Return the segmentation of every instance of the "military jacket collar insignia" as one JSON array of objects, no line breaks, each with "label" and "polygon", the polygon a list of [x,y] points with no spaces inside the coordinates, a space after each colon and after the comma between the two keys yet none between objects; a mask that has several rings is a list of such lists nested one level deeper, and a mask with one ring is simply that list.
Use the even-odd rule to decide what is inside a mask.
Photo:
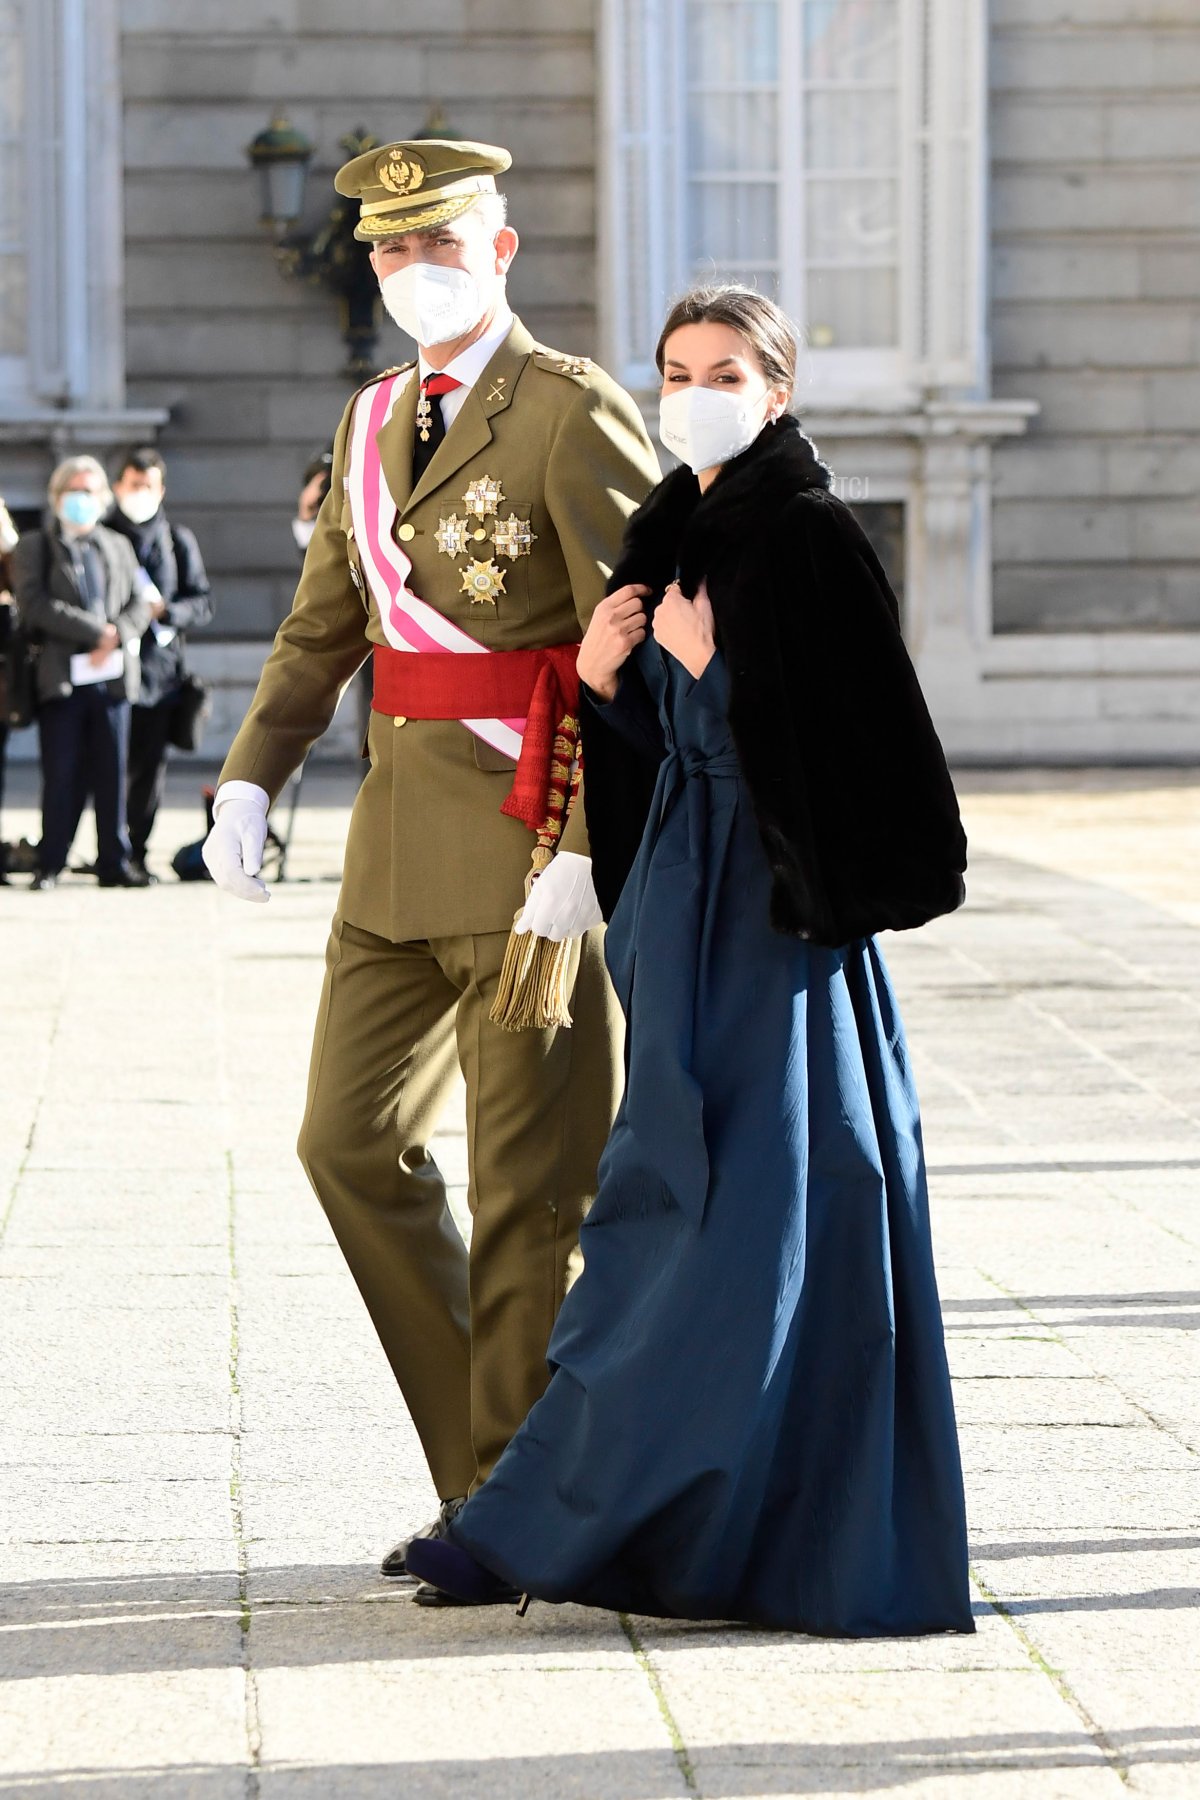
[{"label": "military jacket collar insignia", "polygon": [[490,420],[510,406],[520,375],[534,349],[534,340],[519,318],[515,318],[512,329],[467,394],[460,409],[428,467],[414,487],[412,480],[412,452],[418,383],[411,383],[396,405],[391,418],[378,435],[377,444],[390,490],[396,499],[401,516],[450,481],[493,440]]}]

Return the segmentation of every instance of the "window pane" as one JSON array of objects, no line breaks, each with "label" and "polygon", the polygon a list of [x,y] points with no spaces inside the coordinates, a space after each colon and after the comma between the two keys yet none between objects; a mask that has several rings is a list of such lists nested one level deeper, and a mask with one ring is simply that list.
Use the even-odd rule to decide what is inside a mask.
[{"label": "window pane", "polygon": [[772,266],[761,266],[715,262],[708,260],[689,269],[688,275],[689,286],[734,284],[751,289],[783,305],[778,267]]},{"label": "window pane", "polygon": [[775,185],[734,182],[690,182],[687,237],[689,262],[697,264],[710,257],[715,262],[746,262],[771,266],[777,258],[777,191]]},{"label": "window pane", "polygon": [[898,41],[898,0],[803,0],[806,77],[809,81],[877,81],[890,85],[896,80]]},{"label": "window pane", "polygon": [[817,90],[808,94],[805,103],[805,164],[808,169],[895,169],[899,148],[897,95],[895,91],[835,92]]},{"label": "window pane", "polygon": [[778,166],[779,140],[777,95],[770,93],[733,95],[716,93],[691,96],[688,106],[687,156],[689,169],[697,173],[736,171],[773,172]]},{"label": "window pane", "polygon": [[894,178],[874,180],[814,178],[807,185],[807,259],[812,263],[835,261],[860,263],[893,259],[897,249],[897,184]]},{"label": "window pane", "polygon": [[778,6],[775,0],[689,0],[685,20],[690,85],[758,83],[774,85],[778,78]]},{"label": "window pane", "polygon": [[896,271],[889,268],[809,272],[807,316],[804,323],[811,348],[888,348],[894,343],[897,296]]}]

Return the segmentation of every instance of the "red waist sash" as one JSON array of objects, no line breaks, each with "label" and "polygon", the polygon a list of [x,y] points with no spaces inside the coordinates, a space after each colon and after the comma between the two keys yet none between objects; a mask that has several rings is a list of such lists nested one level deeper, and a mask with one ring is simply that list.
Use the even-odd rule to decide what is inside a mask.
[{"label": "red waist sash", "polygon": [[564,720],[575,721],[579,706],[578,642],[528,650],[496,651],[483,655],[437,652],[406,653],[376,644],[373,654],[373,709],[387,716],[420,719],[525,719],[514,784],[500,811],[538,832],[544,826],[550,802],[555,737]]}]

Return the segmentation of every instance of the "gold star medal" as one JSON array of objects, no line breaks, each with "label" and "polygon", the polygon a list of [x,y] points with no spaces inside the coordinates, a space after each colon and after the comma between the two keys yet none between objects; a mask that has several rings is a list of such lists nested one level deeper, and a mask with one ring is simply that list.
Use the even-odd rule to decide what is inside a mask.
[{"label": "gold star medal", "polygon": [[521,519],[514,512],[505,520],[497,520],[493,533],[493,541],[496,553],[505,555],[511,559],[530,554],[533,542],[537,541],[528,521]]},{"label": "gold star medal", "polygon": [[451,557],[456,557],[466,552],[468,536],[468,521],[459,519],[453,511],[449,517],[441,519],[435,536],[439,551]]},{"label": "gold star medal", "polygon": [[496,604],[496,597],[505,592],[505,577],[494,561],[482,562],[473,559],[468,569],[462,574],[462,590],[469,595],[472,604]]},{"label": "gold star medal", "polygon": [[501,483],[487,476],[482,476],[470,484],[464,496],[464,502],[469,514],[481,519],[496,513],[503,499]]}]

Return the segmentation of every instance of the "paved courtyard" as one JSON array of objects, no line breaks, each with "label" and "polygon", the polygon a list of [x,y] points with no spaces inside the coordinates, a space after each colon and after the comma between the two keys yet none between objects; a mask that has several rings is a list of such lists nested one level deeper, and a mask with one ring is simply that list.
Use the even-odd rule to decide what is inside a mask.
[{"label": "paved courtyard", "polygon": [[[1200,777],[1147,772],[970,777],[962,784],[973,849],[969,907],[919,934],[884,940],[909,1025],[923,1098],[940,1275],[967,1477],[978,1636],[849,1644],[611,1616],[568,1607],[430,1615],[374,1573],[381,1551],[432,1506],[415,1441],[364,1313],[292,1153],[350,785],[345,774],[312,778],[298,818],[292,880],[256,909],[169,877],[152,893],[101,892],[83,878],[46,895],[0,889],[3,1000],[0,1022],[0,1792],[97,1800],[306,1800],[520,1796],[522,1800],[754,1800],[758,1796],[902,1794],[917,1800],[1099,1800],[1125,1792],[1182,1800],[1200,1788]],[[157,839],[161,858],[201,829],[196,777],[177,775]],[[35,828],[27,772],[5,817],[6,835]],[[451,1117],[438,1154],[461,1182],[464,1139]]]}]

